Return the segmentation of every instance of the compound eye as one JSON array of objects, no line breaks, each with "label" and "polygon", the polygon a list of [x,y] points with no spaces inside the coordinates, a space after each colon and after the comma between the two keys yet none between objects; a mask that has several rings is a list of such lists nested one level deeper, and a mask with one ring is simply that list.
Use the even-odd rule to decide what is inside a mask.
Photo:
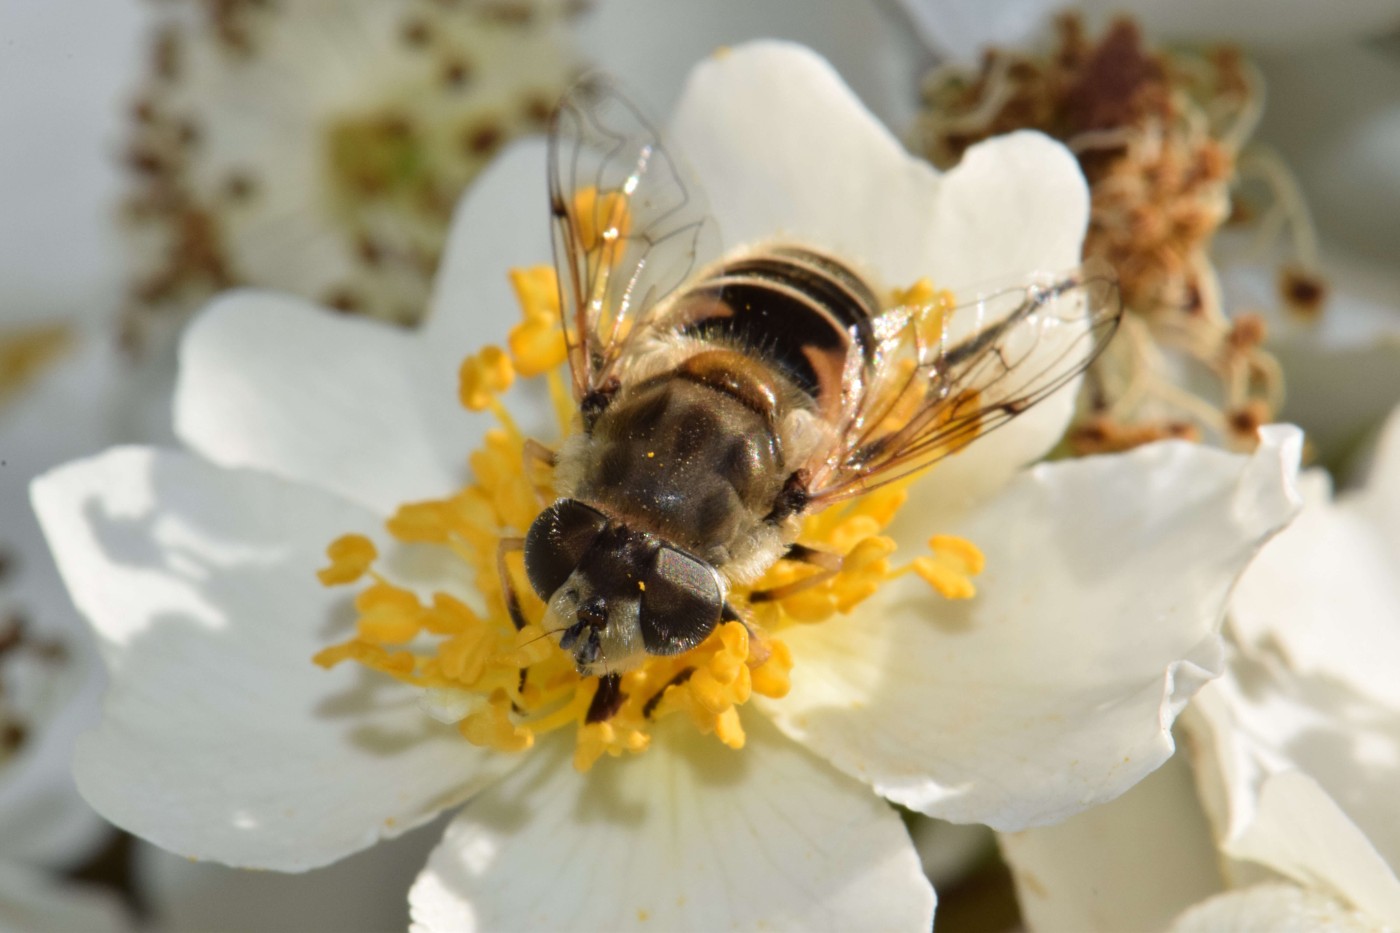
[{"label": "compound eye", "polygon": [[719,622],[724,603],[724,595],[716,572],[709,564],[675,549],[663,547],[658,550],[640,597],[639,622],[646,650],[653,655],[673,655],[682,653],[700,644]]},{"label": "compound eye", "polygon": [[608,520],[602,513],[576,500],[566,499],[555,503],[539,515],[532,524],[525,539],[524,552],[526,573],[534,590],[543,599],[548,600],[565,582],[606,527]]}]

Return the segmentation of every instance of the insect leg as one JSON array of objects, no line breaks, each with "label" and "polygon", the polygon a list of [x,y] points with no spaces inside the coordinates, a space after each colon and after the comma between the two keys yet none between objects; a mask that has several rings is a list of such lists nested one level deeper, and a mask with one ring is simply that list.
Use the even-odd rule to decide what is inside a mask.
[{"label": "insect leg", "polygon": [[557,460],[556,453],[532,438],[527,438],[524,443],[524,455],[529,460],[541,462],[552,470],[556,464]]},{"label": "insect leg", "polygon": [[[557,465],[557,453],[532,438],[527,438],[524,443],[523,452],[527,479],[535,475],[535,465],[540,464],[551,470]],[[550,497],[531,479],[531,483],[542,506],[550,505]]]},{"label": "insect leg", "polygon": [[592,699],[585,719],[586,723],[605,722],[617,713],[628,696],[621,691],[621,675],[616,673],[601,675],[598,679],[598,686]]},{"label": "insect leg", "polygon": [[526,626],[527,622],[523,614],[514,581],[509,572],[506,559],[507,554],[524,550],[524,538],[519,537],[500,538],[497,550],[497,567],[507,611],[516,630],[521,630]]},{"label": "insect leg", "polygon": [[840,572],[844,559],[839,555],[798,544],[792,544],[782,559],[805,563],[817,567],[819,572],[784,585],[751,593],[749,599],[751,603],[763,602],[783,599],[825,582]]}]

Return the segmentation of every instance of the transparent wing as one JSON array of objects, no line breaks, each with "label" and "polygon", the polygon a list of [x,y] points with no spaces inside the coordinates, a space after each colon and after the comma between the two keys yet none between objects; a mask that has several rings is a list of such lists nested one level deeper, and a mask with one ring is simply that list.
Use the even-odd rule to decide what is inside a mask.
[{"label": "transparent wing", "polygon": [[1090,365],[1115,332],[1122,312],[1116,281],[1106,269],[1086,267],[987,292],[968,304],[946,308],[935,303],[895,308],[874,319],[852,343],[870,348],[865,354],[853,352],[847,362],[843,419],[837,449],[807,468],[810,507],[816,509],[918,471],[995,430],[1075,380]]},{"label": "transparent wing", "polygon": [[554,238],[554,255],[575,398],[581,400],[616,377],[629,343],[645,332],[651,315],[663,298],[685,282],[697,267],[719,253],[718,234],[700,190],[647,118],[602,76],[586,76],[572,87],[555,110],[550,129],[549,176]]}]

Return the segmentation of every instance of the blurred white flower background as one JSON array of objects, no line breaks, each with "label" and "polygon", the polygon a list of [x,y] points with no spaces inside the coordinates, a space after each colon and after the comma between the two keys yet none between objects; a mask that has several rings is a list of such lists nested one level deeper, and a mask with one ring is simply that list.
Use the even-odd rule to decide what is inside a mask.
[{"label": "blurred white flower background", "polygon": [[[384,930],[415,928],[810,926],[818,916],[949,930],[1390,929],[1400,921],[1400,251],[1400,12],[1392,1],[1083,3],[941,0],[146,0],[10,0],[0,18],[0,930]],[[1071,264],[1083,252],[1111,262],[1124,285],[1126,324],[1083,388],[935,468],[888,530],[904,552],[933,534],[964,533],[988,554],[977,596],[963,604],[934,600],[912,574],[835,620],[782,633],[793,654],[791,693],[743,709],[744,750],[657,729],[657,747],[577,775],[548,741],[518,761],[425,724],[423,747],[337,763],[333,677],[385,699],[405,694],[378,674],[313,666],[347,607],[314,580],[326,543],[409,500],[451,495],[482,429],[455,406],[457,363],[505,336],[518,317],[506,272],[550,261],[542,136],[554,100],[586,69],[600,68],[687,146],[731,246],[781,227],[895,277],[933,275],[938,286]],[[679,836],[674,854],[626,807],[633,797],[714,839]],[[849,93],[806,57],[746,42],[785,39],[824,57]],[[193,478],[166,502],[147,462]],[[346,409],[357,373],[372,373],[380,397]],[[376,713],[401,726],[424,716],[411,698]],[[224,648],[241,655],[218,675],[198,667]],[[285,635],[300,655],[258,668]],[[631,905],[638,890],[668,897],[665,911]],[[367,423],[393,451],[360,451]],[[693,68],[708,60],[708,90],[686,89]],[[726,858],[748,883],[722,891]]]}]

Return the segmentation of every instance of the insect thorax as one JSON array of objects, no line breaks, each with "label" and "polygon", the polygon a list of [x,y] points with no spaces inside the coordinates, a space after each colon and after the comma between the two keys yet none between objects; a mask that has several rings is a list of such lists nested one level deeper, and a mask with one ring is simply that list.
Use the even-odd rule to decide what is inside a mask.
[{"label": "insect thorax", "polygon": [[[563,453],[581,457],[579,481],[572,495],[593,504],[638,530],[649,531],[720,568],[751,546],[787,476],[782,445],[773,423],[732,393],[697,379],[684,366],[623,391],[597,420],[591,433]],[[716,355],[722,353],[733,363],[744,364],[737,353],[709,351],[691,358],[714,369],[716,379],[724,368]]]}]

